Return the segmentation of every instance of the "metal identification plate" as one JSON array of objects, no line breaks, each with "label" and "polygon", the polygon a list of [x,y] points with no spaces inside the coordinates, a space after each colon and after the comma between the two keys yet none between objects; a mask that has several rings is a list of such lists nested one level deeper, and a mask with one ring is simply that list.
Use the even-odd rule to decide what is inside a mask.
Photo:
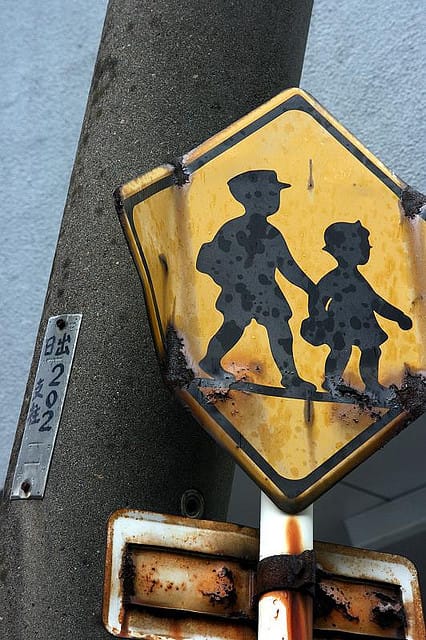
[{"label": "metal identification plate", "polygon": [[23,437],[14,476],[11,494],[11,499],[43,498],[53,451],[66,393],[78,335],[83,314],[64,314],[49,318],[43,343],[27,416]]}]

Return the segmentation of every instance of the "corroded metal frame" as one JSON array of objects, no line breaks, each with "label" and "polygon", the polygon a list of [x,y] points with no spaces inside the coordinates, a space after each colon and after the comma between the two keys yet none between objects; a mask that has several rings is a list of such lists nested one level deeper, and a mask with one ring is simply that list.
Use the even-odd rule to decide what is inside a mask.
[{"label": "corroded metal frame", "polygon": [[[103,621],[106,628],[114,636],[145,639],[157,637],[173,640],[184,637],[194,640],[207,637],[216,640],[256,640],[256,568],[258,556],[258,530],[225,523],[191,519],[156,513],[123,509],[113,514],[109,519],[104,590]],[[336,637],[336,633],[356,634],[360,639],[370,637],[406,640],[424,640],[425,630],[417,573],[413,564],[403,557],[337,545],[315,542],[317,575],[316,579],[314,637]],[[135,566],[129,558],[135,551],[142,554],[143,562]]]}]

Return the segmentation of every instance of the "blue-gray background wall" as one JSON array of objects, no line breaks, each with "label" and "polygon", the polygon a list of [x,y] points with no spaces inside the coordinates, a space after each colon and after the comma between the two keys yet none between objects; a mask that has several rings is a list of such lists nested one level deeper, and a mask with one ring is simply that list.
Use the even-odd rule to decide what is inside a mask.
[{"label": "blue-gray background wall", "polygon": [[[107,2],[103,0],[0,0],[2,26],[0,82],[0,170],[2,191],[0,261],[0,488],[3,482],[25,386],[51,265]],[[374,3],[361,0],[315,0],[301,86],[309,91],[387,165],[408,182],[426,192],[426,79],[424,71],[426,59],[426,13],[424,0],[378,0]],[[357,531],[366,529],[358,517],[367,511],[369,523],[382,518],[388,504],[394,509],[396,520],[403,521],[412,500],[426,499],[423,454],[426,441],[424,423],[413,426],[321,500],[317,512],[318,530],[323,538],[341,542],[357,542]],[[235,492],[231,505],[231,518],[256,525],[258,493],[242,473],[237,471],[238,499]],[[406,532],[395,536],[413,550],[416,546]],[[426,522],[417,514],[417,533],[421,530],[424,549]]]},{"label": "blue-gray background wall", "polygon": [[0,180],[2,192],[0,218],[0,481],[2,486],[22,400],[46,290],[69,181],[106,8],[107,0],[0,0],[2,35],[0,42]]}]

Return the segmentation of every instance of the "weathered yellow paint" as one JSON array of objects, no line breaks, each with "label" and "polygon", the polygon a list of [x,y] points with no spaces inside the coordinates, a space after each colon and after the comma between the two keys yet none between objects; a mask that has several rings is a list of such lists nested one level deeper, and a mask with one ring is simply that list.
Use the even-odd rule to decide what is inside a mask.
[{"label": "weathered yellow paint", "polygon": [[[359,222],[370,231],[371,254],[368,262],[358,269],[375,291],[412,320],[413,328],[403,331],[397,323],[376,314],[377,322],[389,337],[381,346],[379,381],[385,387],[401,385],[406,371],[421,373],[425,367],[425,294],[422,279],[426,262],[424,253],[426,225],[420,218],[409,219],[400,208],[399,196],[405,185],[306,93],[296,88],[283,93],[184,156],[182,165],[188,168],[188,182],[181,186],[173,184],[174,168],[167,164],[121,187],[123,225],[143,281],[157,351],[164,358],[166,329],[172,326],[182,340],[184,356],[196,379],[208,377],[198,364],[206,353],[208,343],[222,324],[223,314],[214,307],[221,289],[208,274],[197,272],[196,263],[201,246],[211,241],[225,222],[243,215],[244,208],[232,195],[226,183],[234,176],[250,170],[275,170],[279,180],[292,186],[281,191],[279,210],[267,219],[284,237],[294,260],[315,284],[337,266],[335,258],[324,250],[324,231],[335,222]],[[389,409],[362,405],[268,396],[230,388],[228,393],[207,388],[202,391],[207,409],[213,404],[279,475],[292,481],[304,478],[383,416]],[[266,329],[253,319],[236,345],[222,359],[222,366],[239,380],[280,389],[282,376],[272,356]],[[324,365],[330,349],[326,344],[314,347],[300,335],[301,324],[308,315],[308,295],[288,281],[277,268],[274,277],[294,313],[289,323],[294,338],[293,354],[300,375],[323,393]],[[233,451],[246,469],[280,505],[291,510],[301,508],[326,487],[323,475],[306,498],[281,497],[260,468],[225,435],[183,389],[177,392],[206,428]],[[329,486],[381,443],[408,417],[403,411],[368,442],[334,465],[334,470],[324,472]],[[360,350],[354,346],[344,377],[344,383],[363,394],[365,388],[359,373]],[[314,109],[315,117],[307,110],[292,107],[247,135],[247,128],[297,96]],[[238,142],[207,161],[206,155],[246,128]],[[129,208],[127,203],[143,194],[145,199]],[[156,187],[169,180],[169,185],[155,192]]]}]

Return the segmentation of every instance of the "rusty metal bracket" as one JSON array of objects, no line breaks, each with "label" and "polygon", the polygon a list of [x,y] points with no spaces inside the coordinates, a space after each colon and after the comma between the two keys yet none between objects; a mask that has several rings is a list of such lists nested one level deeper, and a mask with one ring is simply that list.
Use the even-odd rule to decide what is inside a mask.
[{"label": "rusty metal bracket", "polygon": [[313,597],[315,592],[315,583],[316,565],[315,552],[312,550],[306,550],[300,554],[286,554],[276,555],[265,558],[258,563],[257,572],[257,597],[272,591],[292,590],[307,593]]}]

